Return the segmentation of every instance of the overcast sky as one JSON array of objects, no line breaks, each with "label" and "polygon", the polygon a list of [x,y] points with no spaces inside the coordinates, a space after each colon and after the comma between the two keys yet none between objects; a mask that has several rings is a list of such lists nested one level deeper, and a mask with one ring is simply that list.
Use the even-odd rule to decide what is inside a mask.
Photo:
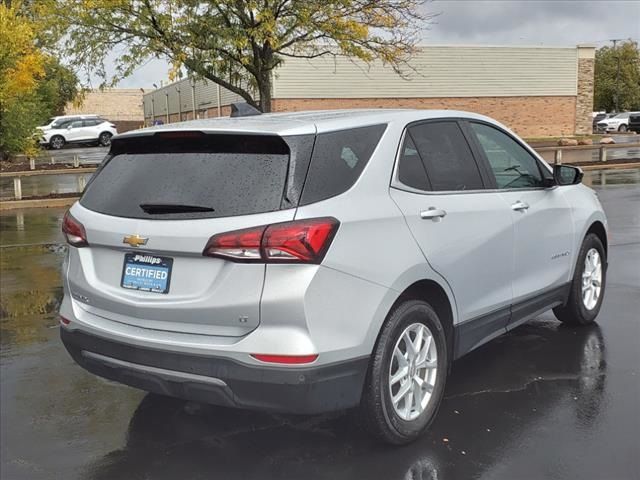
[{"label": "overcast sky", "polygon": [[[640,0],[599,0],[595,1],[575,0],[498,0],[435,0],[426,4],[426,10],[431,13],[439,13],[428,30],[425,30],[423,44],[545,45],[552,46],[574,46],[578,44],[591,44],[599,47],[610,43],[611,39],[628,39],[640,40]],[[140,87],[149,88],[154,83],[159,84],[160,80],[166,81],[168,68],[165,61],[154,60],[141,67],[130,77],[120,82],[120,88]]]}]

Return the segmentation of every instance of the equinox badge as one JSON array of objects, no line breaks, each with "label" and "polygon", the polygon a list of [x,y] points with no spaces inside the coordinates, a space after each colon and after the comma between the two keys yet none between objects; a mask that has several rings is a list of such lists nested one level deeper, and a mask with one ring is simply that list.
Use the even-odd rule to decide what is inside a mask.
[{"label": "equinox badge", "polygon": [[142,237],[136,234],[137,235],[129,235],[124,237],[122,242],[128,244],[133,247],[138,247],[142,245],[146,245],[148,241],[148,238]]}]

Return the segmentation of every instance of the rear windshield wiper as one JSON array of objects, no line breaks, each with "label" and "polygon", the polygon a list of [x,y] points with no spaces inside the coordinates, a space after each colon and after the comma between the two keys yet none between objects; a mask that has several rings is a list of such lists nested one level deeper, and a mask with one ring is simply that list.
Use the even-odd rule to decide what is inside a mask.
[{"label": "rear windshield wiper", "polygon": [[150,214],[173,214],[197,212],[211,212],[215,211],[213,208],[205,206],[181,204],[159,203],[144,203],[139,205],[144,212]]}]

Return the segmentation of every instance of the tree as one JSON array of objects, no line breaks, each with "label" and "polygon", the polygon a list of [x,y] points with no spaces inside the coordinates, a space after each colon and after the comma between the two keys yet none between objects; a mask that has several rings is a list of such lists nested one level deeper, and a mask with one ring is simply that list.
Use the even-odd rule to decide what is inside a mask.
[{"label": "tree", "polygon": [[640,110],[640,50],[636,41],[626,41],[615,48],[606,46],[596,51],[595,66],[594,105],[596,110],[615,111],[616,107],[616,94],[618,98],[618,111]]},{"label": "tree", "polygon": [[77,75],[71,69],[66,66],[61,64],[58,59],[52,56],[48,56],[45,61],[44,66],[44,76],[38,84],[36,91],[39,98],[41,110],[43,113],[41,121],[51,116],[60,115],[64,114],[65,106],[76,99],[80,93],[78,88],[79,82]]},{"label": "tree", "polygon": [[4,158],[10,154],[28,150],[34,147],[32,136],[33,126],[29,120],[36,110],[35,103],[35,91],[39,80],[44,74],[44,57],[42,53],[35,45],[35,35],[32,22],[20,15],[16,6],[0,2],[0,158]]},{"label": "tree", "polygon": [[[112,83],[131,74],[135,68],[152,57],[168,58],[174,74],[184,68],[196,75],[213,81],[239,95],[250,104],[270,112],[273,71],[288,57],[312,58],[327,55],[346,56],[366,62],[380,60],[402,74],[421,30],[431,16],[421,11],[423,0],[106,0],[47,0],[50,6],[51,23],[67,27],[66,54],[78,65],[88,66],[107,83]],[[115,75],[107,75],[104,62],[110,52],[123,51],[115,60]]]},{"label": "tree", "polygon": [[19,153],[35,153],[36,147],[35,127],[50,116],[62,113],[67,102],[74,100],[78,93],[78,79],[74,72],[59,62],[57,58],[46,52],[45,47],[50,40],[53,30],[38,22],[34,14],[36,3],[9,2],[5,0],[0,5],[0,159]]}]

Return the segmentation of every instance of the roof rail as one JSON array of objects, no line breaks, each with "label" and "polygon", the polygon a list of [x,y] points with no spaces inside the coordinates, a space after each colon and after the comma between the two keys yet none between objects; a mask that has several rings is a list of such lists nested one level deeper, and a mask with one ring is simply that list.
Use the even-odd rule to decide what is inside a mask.
[{"label": "roof rail", "polygon": [[231,103],[231,110],[230,117],[239,117],[250,116],[261,115],[261,111],[245,102],[240,102],[236,103]]}]

